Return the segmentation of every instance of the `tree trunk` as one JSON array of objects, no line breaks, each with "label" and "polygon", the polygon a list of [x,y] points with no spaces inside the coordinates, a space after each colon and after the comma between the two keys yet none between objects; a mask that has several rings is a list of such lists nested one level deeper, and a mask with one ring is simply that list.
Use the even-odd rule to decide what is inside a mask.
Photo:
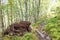
[{"label": "tree trunk", "polygon": [[[20,7],[20,12],[21,10],[22,19],[20,20],[24,20],[23,16],[24,18],[24,16],[22,8],[21,2],[22,1],[18,0]],[[21,17],[21,16],[20,16],[20,17]]]},{"label": "tree trunk", "polygon": [[25,5],[25,20],[28,20],[27,13],[27,0],[24,1]]},{"label": "tree trunk", "polygon": [[[4,31],[4,24],[3,24],[3,14],[2,11],[4,10],[2,8],[0,8],[0,27],[1,28],[0,31],[1,31],[1,34],[0,34],[0,40],[3,40],[3,31]],[[1,4],[2,0],[0,0],[0,7],[3,5]],[[1,30],[2,30],[2,31]]]},{"label": "tree trunk", "polygon": [[36,11],[35,4],[35,0],[33,0],[33,5],[32,3],[33,9],[33,19],[35,20],[33,20],[35,24],[36,22]]}]

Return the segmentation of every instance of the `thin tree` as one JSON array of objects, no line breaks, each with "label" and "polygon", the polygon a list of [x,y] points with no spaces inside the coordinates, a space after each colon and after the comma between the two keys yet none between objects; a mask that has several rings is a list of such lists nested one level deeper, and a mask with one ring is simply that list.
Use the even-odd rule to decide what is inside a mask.
[{"label": "thin tree", "polygon": [[34,20],[33,20],[35,24],[36,22],[36,13],[35,2],[36,4],[35,0],[33,0],[32,7],[33,5],[32,9],[33,7],[33,16]]},{"label": "thin tree", "polygon": [[[22,19],[20,20],[24,20],[23,16],[24,18],[24,16],[22,8],[22,5],[21,0],[18,0],[20,8],[19,12],[20,11],[21,11]],[[20,15],[20,17],[21,17],[21,16]]]},{"label": "thin tree", "polygon": [[[1,18],[0,22],[1,20],[1,24],[0,28],[2,28],[2,35],[0,39],[1,40],[3,40],[3,33],[4,29],[3,18],[3,12],[2,14],[3,10],[4,9],[0,8],[0,20]],[[0,7],[2,6],[2,2],[1,4],[2,0],[0,0]]]},{"label": "thin tree", "polygon": [[39,18],[38,17],[40,13],[40,0],[38,0],[37,9],[37,21],[39,21]]},{"label": "thin tree", "polygon": [[13,8],[12,10],[14,0],[8,0],[10,7],[10,16],[11,20],[10,18],[11,23],[10,24],[14,21],[12,20],[13,18]]},{"label": "thin tree", "polygon": [[27,1],[29,0],[25,0],[24,2],[25,6],[25,20],[28,20],[27,13]]}]

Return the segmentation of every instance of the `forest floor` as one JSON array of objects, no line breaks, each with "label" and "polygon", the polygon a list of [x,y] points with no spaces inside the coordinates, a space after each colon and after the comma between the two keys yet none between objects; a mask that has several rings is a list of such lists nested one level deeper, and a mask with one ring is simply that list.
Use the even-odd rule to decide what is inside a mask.
[{"label": "forest floor", "polygon": [[[39,32],[43,34],[42,36],[38,33],[37,33],[39,40],[50,40],[50,38],[47,39],[47,37],[49,37],[47,33],[43,30],[43,27],[47,24],[44,22],[40,24],[39,24],[37,28]],[[42,37],[43,36],[45,37]]]}]

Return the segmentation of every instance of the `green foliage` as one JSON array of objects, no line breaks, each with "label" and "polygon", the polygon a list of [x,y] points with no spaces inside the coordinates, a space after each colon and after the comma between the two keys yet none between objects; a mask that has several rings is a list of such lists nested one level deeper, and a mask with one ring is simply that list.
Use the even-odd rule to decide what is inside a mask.
[{"label": "green foliage", "polygon": [[42,18],[41,20],[33,24],[32,26],[35,28],[44,21]]},{"label": "green foliage", "polygon": [[3,40],[9,40],[10,38],[10,36],[9,35],[5,35],[3,38]]},{"label": "green foliage", "polygon": [[46,14],[41,14],[39,17],[39,21],[38,21],[35,23],[31,25],[35,28],[39,25],[45,21],[48,21],[46,20],[47,16]]},{"label": "green foliage", "polygon": [[38,40],[38,39],[35,34],[31,33],[27,33],[23,36],[14,36],[16,35],[12,36],[9,36],[7,35],[3,37],[3,40]]},{"label": "green foliage", "polygon": [[60,38],[60,20],[58,14],[56,17],[52,18],[51,19],[47,21],[47,24],[44,28],[44,29],[52,38],[52,40],[59,40]]},{"label": "green foliage", "polygon": [[32,33],[29,33],[25,34],[22,38],[22,40],[38,40],[38,38],[36,37],[37,36]]}]

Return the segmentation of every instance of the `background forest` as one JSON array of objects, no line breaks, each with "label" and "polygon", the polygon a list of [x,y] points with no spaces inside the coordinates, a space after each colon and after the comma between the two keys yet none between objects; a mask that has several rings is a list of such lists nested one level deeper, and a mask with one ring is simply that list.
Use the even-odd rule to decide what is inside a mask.
[{"label": "background forest", "polygon": [[[26,21],[30,21],[31,23],[31,27],[32,25],[33,29],[31,33],[26,33],[23,37],[13,36],[12,37],[7,35],[5,37],[1,38],[0,39],[7,40],[38,40],[38,39],[34,33],[35,32],[37,32],[33,30],[36,29],[40,30],[39,31],[43,30],[47,32],[46,33],[50,36],[51,40],[60,40],[60,0],[0,0],[0,37],[2,37],[1,33],[2,35],[2,31],[3,31],[12,23],[22,21],[20,20]],[[42,26],[42,24],[43,24],[43,25]],[[39,38],[39,40],[40,40],[40,39]]]}]

